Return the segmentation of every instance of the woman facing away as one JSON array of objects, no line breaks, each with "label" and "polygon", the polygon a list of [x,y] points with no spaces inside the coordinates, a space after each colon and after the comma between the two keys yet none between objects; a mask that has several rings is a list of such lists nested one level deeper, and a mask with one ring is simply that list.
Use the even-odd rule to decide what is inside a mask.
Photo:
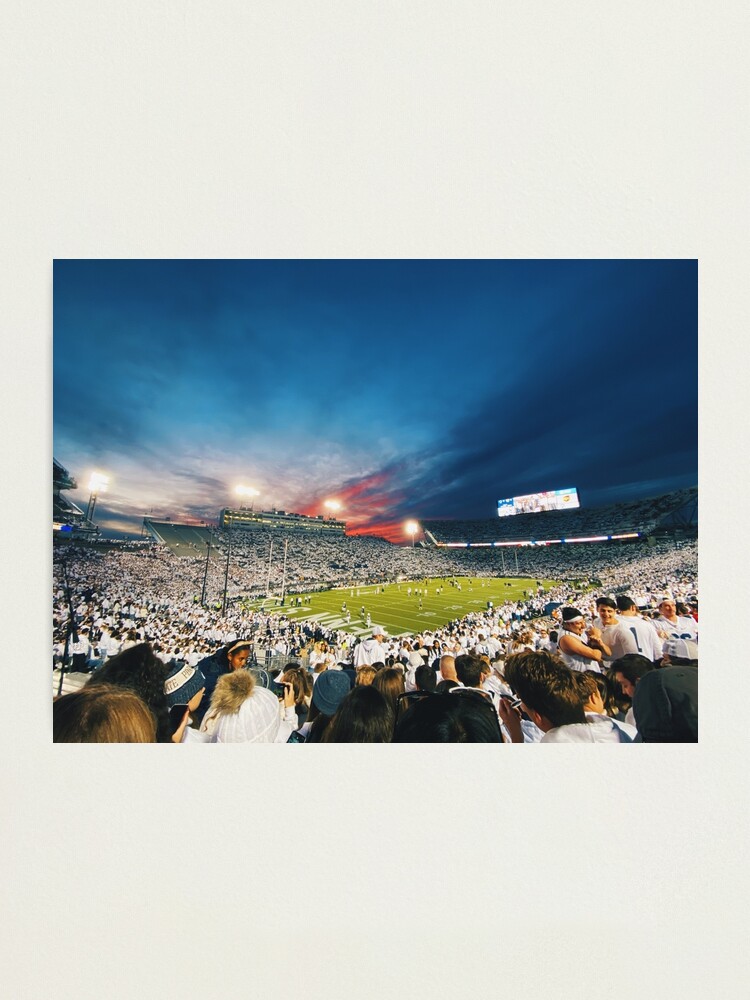
[{"label": "woman facing away", "polygon": [[169,673],[169,667],[155,654],[149,643],[140,643],[111,657],[92,677],[85,687],[91,689],[103,684],[109,684],[134,691],[149,708],[155,719],[157,742],[172,742],[173,732],[169,717],[169,708],[164,686]]},{"label": "woman facing away", "polygon": [[53,741],[58,743],[156,743],[156,721],[152,713],[143,701],[134,691],[113,685],[100,683],[96,685],[86,685],[81,689],[56,699],[53,704]]},{"label": "woman facing away", "polygon": [[218,678],[210,706],[204,717],[201,730],[209,742],[219,743],[268,742],[286,742],[297,725],[292,683],[285,684],[282,704],[271,691],[256,684],[255,677],[246,670],[234,670]]},{"label": "woman facing away", "polygon": [[389,700],[372,685],[360,685],[354,687],[345,697],[332,718],[323,735],[321,742],[333,742],[378,743],[391,742],[393,736],[394,720],[394,712]]}]

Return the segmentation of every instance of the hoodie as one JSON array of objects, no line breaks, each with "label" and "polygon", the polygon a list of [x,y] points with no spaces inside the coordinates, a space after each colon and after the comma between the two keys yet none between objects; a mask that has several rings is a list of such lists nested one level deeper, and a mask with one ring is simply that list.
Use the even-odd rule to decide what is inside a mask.
[{"label": "hoodie", "polygon": [[370,665],[377,662],[385,663],[388,654],[386,648],[375,637],[364,640],[354,649],[354,666]]}]

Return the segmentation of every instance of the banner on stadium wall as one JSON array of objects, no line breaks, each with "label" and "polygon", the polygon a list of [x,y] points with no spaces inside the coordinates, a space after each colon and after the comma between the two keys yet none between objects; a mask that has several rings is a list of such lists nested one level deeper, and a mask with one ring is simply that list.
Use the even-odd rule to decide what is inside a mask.
[{"label": "banner on stadium wall", "polygon": [[503,517],[517,514],[555,510],[572,509],[580,507],[576,488],[554,490],[498,500],[498,516]]}]

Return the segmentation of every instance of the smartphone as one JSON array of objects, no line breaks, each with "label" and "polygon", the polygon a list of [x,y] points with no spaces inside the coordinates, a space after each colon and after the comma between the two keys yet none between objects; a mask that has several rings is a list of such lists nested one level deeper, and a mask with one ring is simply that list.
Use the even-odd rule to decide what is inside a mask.
[{"label": "smartphone", "polygon": [[169,711],[170,724],[172,733],[176,732],[183,720],[188,709],[188,704],[178,704],[172,706]]},{"label": "smartphone", "polygon": [[509,702],[511,707],[516,708],[520,707],[521,703],[520,699],[511,696],[505,695],[501,695],[501,697],[504,701]]}]

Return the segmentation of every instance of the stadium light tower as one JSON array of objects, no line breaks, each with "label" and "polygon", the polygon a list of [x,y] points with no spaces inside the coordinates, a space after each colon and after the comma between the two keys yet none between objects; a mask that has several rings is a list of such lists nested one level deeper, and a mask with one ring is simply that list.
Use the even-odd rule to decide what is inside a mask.
[{"label": "stadium light tower", "polygon": [[87,521],[92,521],[98,495],[98,493],[106,491],[109,481],[109,477],[97,472],[93,472],[89,484],[90,494],[86,514]]},{"label": "stadium light tower", "polygon": [[415,536],[419,529],[419,525],[414,521],[407,521],[404,527],[407,534],[411,535],[412,543],[412,547],[414,547],[415,541],[414,542]]},{"label": "stadium light tower", "polygon": [[[242,497],[247,498],[251,498],[250,509],[253,510],[253,502],[252,498],[256,497],[260,495],[259,491],[252,487],[243,485],[239,485],[235,488],[235,492]],[[245,509],[245,504],[241,504],[241,509]]]}]

